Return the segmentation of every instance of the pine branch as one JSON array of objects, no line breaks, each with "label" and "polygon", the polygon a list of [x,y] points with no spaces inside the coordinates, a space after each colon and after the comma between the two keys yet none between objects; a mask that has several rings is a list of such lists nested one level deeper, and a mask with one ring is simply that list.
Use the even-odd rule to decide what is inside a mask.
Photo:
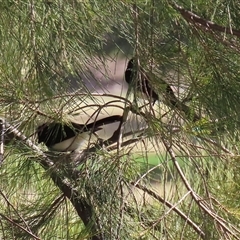
[{"label": "pine branch", "polygon": [[[92,218],[92,209],[91,207],[83,197],[79,195],[78,191],[74,189],[74,188],[64,176],[62,178],[59,169],[55,168],[53,168],[53,161],[44,153],[30,140],[19,131],[8,123],[6,123],[7,128],[14,134],[16,138],[29,147],[40,156],[35,160],[47,171],[48,171],[52,180],[55,184],[71,202],[75,209],[77,213],[83,222],[85,226],[89,226],[89,225],[92,221],[91,216]],[[93,235],[91,240],[100,240],[103,239],[97,236],[98,235]],[[94,234],[98,231],[93,229],[92,229]]]},{"label": "pine branch", "polygon": [[[54,183],[61,191],[71,202],[75,209],[78,215],[81,219],[86,227],[92,226],[91,232],[93,233],[92,240],[101,240],[105,238],[101,234],[101,229],[99,226],[97,218],[93,223],[93,215],[92,208],[85,197],[81,196],[79,192],[73,186],[70,181],[76,182],[82,174],[78,169],[77,171],[75,167],[86,162],[89,158],[95,154],[97,150],[101,149],[101,145],[97,145],[91,148],[79,153],[75,152],[68,154],[47,155],[47,154],[42,152],[34,143],[23,134],[15,128],[10,124],[6,122],[6,126],[8,129],[14,136],[19,141],[30,148],[38,154],[38,158],[35,158],[35,161],[41,165],[49,174],[51,178]],[[119,141],[119,133],[123,129],[119,128],[109,141],[104,142],[105,147],[112,146],[110,145],[114,143]],[[131,144],[143,138],[140,136],[130,141],[130,140],[123,142],[123,146]],[[66,164],[65,169],[61,168],[62,164],[71,162],[70,166],[69,168]],[[57,168],[55,163],[61,162],[61,165]],[[116,149],[119,146],[116,146],[109,149],[110,150]],[[130,135],[126,132],[126,136]],[[123,118],[123,123],[125,119]]]},{"label": "pine branch", "polygon": [[240,233],[240,230],[239,230],[231,224],[229,224],[226,220],[221,217],[212,209],[211,204],[208,204],[206,200],[202,199],[192,188],[189,182],[183,172],[175,156],[175,154],[170,143],[169,143],[167,139],[162,139],[163,143],[173,162],[185,186],[190,193],[193,199],[198,206],[208,215],[216,222],[224,235],[226,233],[230,234],[232,237],[238,240],[240,239],[240,238],[236,235]]},{"label": "pine branch", "polygon": [[[170,210],[171,210],[177,213],[187,224],[193,228],[202,239],[204,239],[205,234],[197,224],[196,224],[186,215],[174,205],[169,202],[150,189],[136,182],[132,182],[129,184],[131,184],[135,187],[142,190],[143,191],[147,193],[154,198],[163,204],[170,208]],[[190,193],[189,191],[188,193]]]},{"label": "pine branch", "polygon": [[205,27],[206,30],[217,31],[226,34],[226,33],[235,36],[240,37],[240,31],[236,29],[219,25],[211,21],[205,19],[185,9],[174,2],[170,4],[172,5],[171,6],[181,14],[186,21],[191,23],[198,27],[198,26]]},{"label": "pine branch", "polygon": [[40,238],[36,236],[28,230],[20,225],[21,224],[18,224],[10,218],[1,213],[0,214],[1,218],[5,219],[6,220],[12,224],[13,225],[17,227],[25,232],[29,235],[35,240],[41,240]]}]

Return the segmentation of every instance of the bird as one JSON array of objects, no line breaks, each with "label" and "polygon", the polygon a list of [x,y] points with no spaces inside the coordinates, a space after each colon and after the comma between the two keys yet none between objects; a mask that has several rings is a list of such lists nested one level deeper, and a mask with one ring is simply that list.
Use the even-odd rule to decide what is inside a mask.
[{"label": "bird", "polygon": [[[135,62],[134,58],[133,58],[128,61],[127,67],[125,71],[125,80],[129,85],[134,84],[134,81],[136,81],[136,89],[139,91],[143,92],[146,96],[147,98],[153,101],[153,105],[157,101],[159,101],[159,96],[155,91],[151,85],[149,76],[148,76],[141,66],[137,69],[137,65]],[[165,91],[168,96],[171,105],[176,105],[178,101],[172,89],[169,84],[168,85],[165,81],[161,80],[161,84],[163,83],[165,86]],[[140,77],[138,77],[137,70],[140,72]]]},{"label": "bird", "polygon": [[[137,63],[136,65],[133,58],[128,61],[127,67],[125,71],[125,81],[131,86],[132,84],[132,87],[136,87],[137,91],[143,92],[148,98],[153,100],[153,104],[154,103],[158,100],[159,100],[158,94],[154,91],[150,84],[149,79],[148,81],[148,76],[146,76],[142,70],[142,68],[138,69],[140,70],[141,77],[139,78],[138,79],[137,68]],[[134,82],[136,79],[136,86],[134,86]]]},{"label": "bird", "polygon": [[65,106],[64,115],[59,121],[55,120],[41,123],[37,128],[36,132],[38,143],[44,143],[50,151],[64,152],[73,151],[79,151],[87,148],[92,144],[110,142],[118,139],[123,122],[125,127],[123,131],[128,131],[133,132],[144,125],[141,122],[140,117],[133,113],[129,113],[125,114],[130,102],[119,96],[105,95],[86,94],[86,96],[75,101],[74,104],[72,99],[66,102],[70,102]]},{"label": "bird", "polygon": [[[156,92],[152,86],[151,81],[149,76],[144,70],[141,66],[139,66],[134,58],[131,58],[128,62],[125,72],[125,81],[130,85],[128,86],[136,87],[136,90],[142,92],[153,104],[154,105],[156,101],[160,100],[159,94]],[[182,102],[175,96],[174,92],[169,84],[162,79],[160,81],[160,85],[164,85],[164,90],[163,95],[161,99],[164,103],[172,109],[177,109],[181,112],[184,112],[186,116],[191,118],[194,122],[199,120],[200,118],[197,114],[192,111],[189,106],[188,106]]]},{"label": "bird", "polygon": [[121,121],[123,117],[118,115],[113,115],[115,116],[111,116],[86,124],[80,124],[73,122],[65,123],[55,122],[49,123],[45,123],[37,127],[37,131],[38,139],[38,143],[44,143],[51,150],[61,152],[69,151],[73,151],[80,148],[86,141],[89,145],[91,136],[95,139],[102,141],[110,139],[118,128]]}]

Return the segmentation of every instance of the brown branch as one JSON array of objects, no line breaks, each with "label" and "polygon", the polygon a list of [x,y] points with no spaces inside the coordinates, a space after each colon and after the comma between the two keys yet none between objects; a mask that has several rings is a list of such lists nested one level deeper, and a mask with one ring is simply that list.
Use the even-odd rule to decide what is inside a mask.
[{"label": "brown branch", "polygon": [[[85,101],[86,97],[109,97],[113,98],[118,99],[127,103],[131,104],[131,101],[126,98],[127,97],[118,96],[113,94],[103,93],[92,93],[72,92],[74,93],[70,93],[58,95],[52,97],[44,98],[40,100],[34,100],[34,101],[27,99],[20,101],[17,102],[20,104],[41,104],[49,101],[70,98],[66,100],[72,101],[70,100],[77,97],[84,103],[84,99]],[[67,101],[65,104],[66,104],[69,102]],[[11,102],[13,101],[11,98]],[[0,100],[4,100],[2,99],[0,99]],[[15,99],[14,100],[15,102]]]},{"label": "brown branch", "polygon": [[[58,169],[53,169],[53,161],[44,153],[30,140],[22,133],[8,123],[6,121],[6,125],[9,129],[15,136],[17,139],[21,140],[21,142],[29,147],[40,156],[36,161],[47,171],[49,171],[50,176],[52,180],[55,184],[71,202],[75,209],[78,215],[81,219],[86,227],[91,223],[92,212],[92,209],[87,202],[84,197],[80,196],[77,190],[74,189],[72,185],[68,182],[66,178],[60,176]],[[93,235],[91,239],[94,240],[101,240],[103,239],[94,234],[96,234],[96,229],[91,229],[93,230]]]},{"label": "brown branch", "polygon": [[43,159],[46,160],[49,167],[51,166],[51,168],[54,164],[52,160],[37,146],[27,137],[21,132],[16,128],[7,122],[5,122],[5,125],[9,132],[11,132],[17,140],[21,141],[22,143],[30,148],[36,153]]},{"label": "brown branch", "polygon": [[[24,219],[18,212],[17,210],[5,195],[0,189],[0,194],[7,203],[9,207],[10,206],[17,215],[22,221],[25,225],[26,226],[26,230],[30,232],[31,232],[31,230],[27,223]],[[14,220],[11,221],[14,221],[16,223],[18,222]]]},{"label": "brown branch", "polygon": [[228,27],[225,27],[217,24],[211,21],[209,21],[187,10],[175,3],[172,3],[171,6],[181,14],[184,19],[188,22],[190,22],[197,26],[198,25],[205,27],[208,30],[216,31],[220,32],[225,33],[239,37],[240,37],[240,32],[239,30]]},{"label": "brown branch", "polygon": [[200,237],[204,239],[205,233],[201,230],[199,226],[194,223],[191,219],[175,206],[173,205],[165,199],[160,196],[153,191],[146,187],[138,183],[132,182],[130,184],[147,193],[154,198],[168,207],[173,211],[179,215],[182,219],[186,221],[186,223],[192,227],[200,236]]},{"label": "brown branch", "polygon": [[[195,192],[192,188],[189,182],[185,176],[177,160],[174,152],[171,145],[168,141],[167,139],[162,139],[162,141],[165,146],[166,149],[172,160],[174,165],[176,168],[184,184],[188,191],[190,191],[192,197],[196,204],[207,214],[215,221],[225,234],[226,233],[232,235],[233,238],[240,240],[240,237],[237,236],[237,233],[240,233],[240,230],[226,222],[226,220],[222,218],[216,213],[213,211],[212,207]],[[230,229],[231,226],[234,231],[235,229],[235,232]],[[230,227],[227,226],[231,225],[230,226]]]},{"label": "brown branch", "polygon": [[0,215],[1,217],[9,222],[15,226],[16,226],[22,230],[27,233],[36,240],[41,240],[40,238],[36,236],[28,230],[15,222],[11,219],[4,215],[5,214],[0,213]]}]

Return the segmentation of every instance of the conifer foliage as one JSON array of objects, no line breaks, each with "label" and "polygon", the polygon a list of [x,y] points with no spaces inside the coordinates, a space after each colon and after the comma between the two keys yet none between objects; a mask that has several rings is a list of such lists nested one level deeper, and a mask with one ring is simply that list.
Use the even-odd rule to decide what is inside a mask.
[{"label": "conifer foliage", "polygon": [[[91,239],[95,240],[120,239],[240,239],[239,218],[239,199],[240,173],[239,169],[240,85],[239,69],[240,63],[240,39],[239,1],[191,1],[151,0],[147,1],[115,0],[110,1],[50,0],[12,0],[1,2],[0,29],[0,113],[0,239]],[[94,135],[97,140],[86,145],[79,151],[56,152],[37,142],[38,125],[55,122],[60,128],[69,130],[75,136],[72,121],[83,119],[90,130],[80,124],[84,131]],[[107,141],[98,138],[95,133],[94,117],[103,114],[105,108],[121,108],[122,116],[114,115],[121,125]],[[128,61],[133,58],[134,63],[128,89],[121,89],[126,82],[124,78]],[[121,63],[121,73],[114,73]],[[105,126],[103,120],[98,128]],[[142,92],[147,93],[144,100]],[[119,93],[115,94],[116,87]]]}]

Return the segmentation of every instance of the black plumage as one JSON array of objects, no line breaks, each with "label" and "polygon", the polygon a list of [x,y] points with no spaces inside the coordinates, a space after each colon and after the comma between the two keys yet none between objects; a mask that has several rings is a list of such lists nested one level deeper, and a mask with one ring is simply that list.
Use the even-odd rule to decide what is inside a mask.
[{"label": "black plumage", "polygon": [[[48,123],[41,124],[37,129],[38,144],[43,142],[48,148],[55,150],[55,149],[58,144],[57,151],[75,150],[76,147],[80,145],[83,139],[79,139],[77,144],[71,147],[71,143],[73,144],[76,138],[82,134],[87,133],[90,135],[93,134],[98,134],[98,132],[104,128],[106,129],[106,132],[111,131],[111,129],[108,129],[108,125],[114,123],[119,122],[119,125],[122,120],[122,116],[116,115],[111,116],[86,124],[79,124],[72,122],[65,124],[56,122]],[[70,142],[69,146],[66,145],[66,140],[69,140],[72,139]],[[99,140],[103,139],[99,135]],[[113,130],[112,135],[115,134]],[[62,146],[59,144],[63,143]],[[104,135],[103,138],[105,141]]]},{"label": "black plumage", "polygon": [[[152,88],[149,81],[148,76],[144,73],[142,68],[139,69],[141,74],[140,79],[137,73],[137,66],[134,62],[134,59],[130,59],[127,66],[125,73],[125,78],[126,82],[130,85],[133,84],[132,88],[133,87],[136,87],[137,90],[142,92],[150,99],[154,102],[159,100],[159,96],[158,95]],[[136,86],[134,86],[134,81],[136,81]]]},{"label": "black plumage", "polygon": [[[153,102],[153,104],[157,101],[159,101],[159,96],[153,88],[149,77],[141,66],[137,66],[136,62],[135,64],[135,58],[134,60],[133,58],[129,60],[125,73],[125,81],[130,85],[132,84],[137,90],[143,92],[147,97],[149,99]],[[161,79],[160,81],[159,79],[161,86],[163,83],[165,87],[165,91],[161,93],[163,96],[161,99],[164,103],[172,109],[177,109],[180,111],[184,112],[186,116],[190,118],[194,121],[196,121],[200,119],[200,117],[193,112],[189,107],[182,102],[175,96],[174,92],[171,87],[168,83]],[[135,86],[133,85],[136,84]]]}]

